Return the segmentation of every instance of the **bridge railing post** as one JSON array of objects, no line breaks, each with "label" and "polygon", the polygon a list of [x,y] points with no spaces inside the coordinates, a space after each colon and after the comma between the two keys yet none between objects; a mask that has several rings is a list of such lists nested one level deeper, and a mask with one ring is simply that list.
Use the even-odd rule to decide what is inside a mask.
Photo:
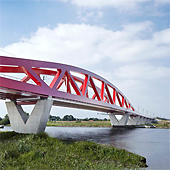
[{"label": "bridge railing post", "polygon": [[31,113],[29,117],[29,118],[26,116],[21,106],[22,105],[17,105],[14,101],[6,102],[6,105],[10,121],[12,130],[19,133],[31,133],[36,134],[42,132],[44,132],[49,116],[53,101],[49,99],[45,99],[41,100],[38,100]]}]

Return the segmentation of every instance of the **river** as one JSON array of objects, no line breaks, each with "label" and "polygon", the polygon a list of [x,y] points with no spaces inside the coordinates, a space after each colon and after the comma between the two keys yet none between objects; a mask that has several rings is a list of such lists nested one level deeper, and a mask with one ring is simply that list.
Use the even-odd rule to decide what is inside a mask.
[{"label": "river", "polygon": [[[47,127],[45,131],[51,136],[60,139],[68,140],[66,139],[84,140],[93,141],[97,143],[111,145],[118,148],[125,149],[129,151],[140,155],[145,157],[147,161],[148,168],[145,169],[152,170],[170,170],[170,129],[161,129],[139,128],[132,129],[122,128],[104,128],[84,127]],[[6,127],[2,130],[11,130],[11,127]]]}]

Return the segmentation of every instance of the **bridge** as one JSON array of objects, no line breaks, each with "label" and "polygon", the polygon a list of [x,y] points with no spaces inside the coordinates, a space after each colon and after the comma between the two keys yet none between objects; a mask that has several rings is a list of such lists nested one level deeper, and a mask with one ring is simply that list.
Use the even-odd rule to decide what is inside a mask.
[{"label": "bridge", "polygon": [[[112,126],[125,126],[145,124],[152,122],[155,118],[147,115],[143,115],[136,110],[132,104],[120,90],[110,82],[98,75],[84,69],[64,64],[18,58],[0,56],[0,99],[7,100],[6,105],[12,129],[16,132],[23,133],[32,133],[36,134],[44,131],[47,123],[50,112],[52,106],[60,106],[105,112],[109,114],[110,119]],[[35,105],[29,117],[27,117],[21,105]],[[122,117],[119,121],[116,117],[116,115],[121,115]]]}]

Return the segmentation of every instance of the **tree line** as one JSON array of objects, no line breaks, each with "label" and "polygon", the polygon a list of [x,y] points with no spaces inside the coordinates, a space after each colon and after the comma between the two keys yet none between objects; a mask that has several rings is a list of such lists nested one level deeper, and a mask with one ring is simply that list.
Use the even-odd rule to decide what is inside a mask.
[{"label": "tree line", "polygon": [[62,118],[59,116],[54,116],[50,115],[49,117],[49,121],[108,121],[108,119],[104,118],[105,119],[93,118],[84,118],[82,119],[76,118],[75,119],[73,115],[66,115]]},{"label": "tree line", "polygon": [[[108,119],[104,118],[105,119],[93,118],[86,118],[80,119],[76,118],[75,119],[73,115],[66,115],[62,118],[59,116],[54,116],[50,115],[48,120],[51,121],[108,121]],[[3,120],[0,116],[0,125],[5,125],[10,124],[10,121],[8,115],[7,113],[4,118]],[[25,112],[25,113],[29,118],[29,114]]]}]

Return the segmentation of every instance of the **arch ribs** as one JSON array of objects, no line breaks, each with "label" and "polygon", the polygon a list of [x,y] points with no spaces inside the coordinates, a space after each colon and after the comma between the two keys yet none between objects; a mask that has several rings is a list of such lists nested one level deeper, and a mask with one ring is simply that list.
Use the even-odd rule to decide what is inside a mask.
[{"label": "arch ribs", "polygon": [[[57,63],[53,63],[40,61],[23,59],[6,57],[0,56],[0,89],[6,88],[23,92],[27,92],[27,94],[33,94],[28,97],[30,98],[34,96],[42,96],[46,97],[51,96],[54,98],[60,98],[68,100],[77,101],[103,106],[107,106],[112,108],[112,106],[116,106],[117,108],[121,108],[126,111],[136,111],[132,105],[120,90],[111,83],[105,79],[93,73],[83,69],[72,66]],[[11,95],[11,98],[8,94],[4,97],[19,100],[23,98],[27,97],[23,95],[14,96],[16,95]],[[3,77],[2,74],[15,74],[16,77],[21,79],[19,80],[14,80],[9,77]],[[43,77],[50,76],[51,78],[50,83],[47,83]],[[28,100],[26,103],[29,104]],[[19,77],[20,73],[22,75]]]}]

